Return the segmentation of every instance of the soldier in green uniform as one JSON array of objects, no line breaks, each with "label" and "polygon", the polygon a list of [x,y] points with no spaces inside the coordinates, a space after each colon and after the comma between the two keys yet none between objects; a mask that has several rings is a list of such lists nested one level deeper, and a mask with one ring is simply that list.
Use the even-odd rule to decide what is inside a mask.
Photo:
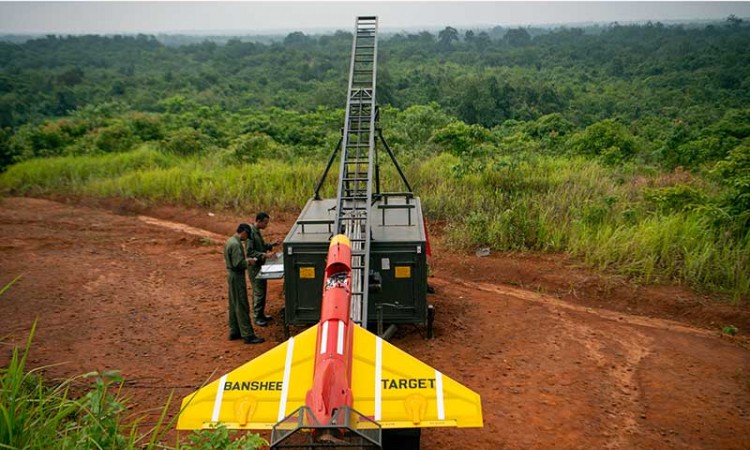
[{"label": "soldier in green uniform", "polygon": [[227,270],[229,301],[228,309],[229,323],[229,340],[243,339],[246,344],[259,344],[266,340],[255,335],[249,316],[249,307],[245,274],[248,264],[254,264],[253,260],[246,257],[242,242],[247,240],[251,232],[250,224],[241,223],[238,227],[235,234],[226,241],[224,248],[224,257]]},{"label": "soldier in green uniform", "polygon": [[256,216],[255,225],[251,227],[251,232],[247,241],[247,258],[255,258],[255,264],[250,268],[249,272],[252,288],[254,317],[256,325],[264,327],[273,318],[265,313],[267,285],[267,280],[256,278],[266,260],[266,253],[271,251],[276,242],[266,244],[261,234],[261,230],[265,229],[268,225],[270,221],[270,216],[264,212],[259,212]]}]

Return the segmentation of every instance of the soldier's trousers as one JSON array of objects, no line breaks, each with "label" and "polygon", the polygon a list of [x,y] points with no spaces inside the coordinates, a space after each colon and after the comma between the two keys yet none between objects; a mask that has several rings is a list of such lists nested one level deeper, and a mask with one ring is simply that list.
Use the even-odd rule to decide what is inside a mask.
[{"label": "soldier's trousers", "polygon": [[255,320],[265,317],[266,298],[267,288],[267,280],[263,279],[260,280],[255,277],[260,272],[250,271],[253,301],[253,311]]},{"label": "soldier's trousers", "polygon": [[243,338],[255,336],[254,331],[250,320],[249,311],[249,304],[247,292],[247,287],[245,279],[245,271],[239,272],[228,271],[227,277],[229,298],[228,307],[229,327],[230,335],[241,335]]}]

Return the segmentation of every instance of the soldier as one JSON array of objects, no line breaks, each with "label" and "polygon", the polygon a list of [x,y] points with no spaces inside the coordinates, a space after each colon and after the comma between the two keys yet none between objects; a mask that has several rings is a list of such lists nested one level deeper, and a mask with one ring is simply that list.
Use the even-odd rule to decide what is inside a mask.
[{"label": "soldier", "polygon": [[267,280],[256,278],[266,260],[267,252],[271,252],[273,247],[277,242],[266,244],[260,232],[267,227],[270,221],[270,216],[264,212],[259,212],[256,216],[255,225],[250,227],[252,230],[247,241],[247,258],[255,258],[256,262],[250,269],[249,272],[252,288],[254,317],[256,325],[263,327],[267,326],[269,321],[274,317],[265,314],[267,284]]},{"label": "soldier", "polygon": [[254,260],[247,258],[241,241],[246,241],[251,232],[250,224],[243,223],[238,226],[235,234],[226,241],[224,248],[224,257],[227,270],[229,301],[228,309],[229,323],[229,340],[243,339],[246,344],[258,344],[264,342],[264,339],[255,335],[249,316],[249,307],[245,277],[245,272],[248,266],[254,264]]}]

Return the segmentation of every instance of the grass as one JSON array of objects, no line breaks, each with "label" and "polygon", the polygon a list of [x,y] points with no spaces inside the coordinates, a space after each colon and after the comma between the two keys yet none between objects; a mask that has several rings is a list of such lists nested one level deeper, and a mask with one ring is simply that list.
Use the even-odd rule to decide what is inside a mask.
[{"label": "grass", "polygon": [[[662,173],[634,167],[608,168],[585,158],[535,156],[492,166],[460,178],[453,177],[450,169],[460,161],[448,154],[417,164],[411,171],[418,192],[423,192],[425,212],[427,216],[448,222],[446,241],[457,248],[491,247],[497,250],[528,250],[566,252],[584,259],[591,266],[624,274],[643,282],[678,282],[698,289],[730,293],[736,301],[750,295],[750,235],[716,223],[715,209],[709,205],[692,205],[688,196],[682,205],[668,195],[656,196],[652,192],[674,192],[673,186],[683,186],[685,179],[671,180]],[[703,179],[687,180],[694,185],[696,191],[714,194],[718,189]]]},{"label": "grass", "polygon": [[[323,165],[311,163],[288,164],[276,161],[263,161],[256,164],[236,166],[223,164],[220,158],[203,157],[179,158],[164,154],[145,145],[134,152],[78,157],[59,157],[25,161],[13,166],[0,176],[0,188],[14,194],[28,195],[71,194],[104,197],[138,198],[153,201],[238,209],[261,204],[270,209],[294,209],[312,196],[314,186],[323,169]],[[334,195],[335,189],[331,176],[323,191],[328,195]]]},{"label": "grass", "polygon": [[[445,153],[406,164],[407,177],[422,199],[425,215],[432,220],[448,221],[446,240],[454,248],[492,247],[495,251],[516,250],[567,252],[582,259],[594,267],[626,274],[642,282],[676,282],[703,290],[732,293],[736,301],[750,296],[750,234],[722,225],[710,200],[721,195],[718,185],[684,172],[664,173],[644,166],[628,165],[612,168],[582,157],[542,155],[528,152],[510,155],[496,154],[469,169],[458,157]],[[119,197],[247,211],[261,206],[265,209],[299,210],[310,197],[323,168],[323,163],[266,161],[241,165],[226,164],[218,155],[181,159],[144,147],[129,153],[73,158],[52,158],[29,161],[13,166],[0,177],[0,189],[8,192],[36,195],[66,193],[105,197]],[[391,163],[384,163],[381,176],[385,190],[404,191]],[[322,196],[335,196],[334,176],[329,176]]]},{"label": "grass", "polygon": [[[70,448],[133,448],[144,438],[135,434],[135,427],[127,429],[120,420],[125,407],[118,397],[111,392],[114,383],[121,381],[114,373],[93,373],[68,379],[52,386],[47,386],[37,370],[26,371],[25,366],[37,324],[33,324],[24,352],[14,349],[8,366],[0,371],[0,442],[0,448],[27,449]],[[80,398],[72,398],[71,386],[82,378],[96,377],[94,388]],[[147,445],[146,448],[154,448],[154,445]]]},{"label": "grass", "polygon": [[112,178],[116,178],[128,173],[171,167],[178,163],[177,159],[157,151],[148,146],[144,146],[132,152],[94,156],[75,156],[57,157],[40,160],[28,160],[10,167],[2,176],[1,186],[9,189],[16,194],[33,195],[45,194],[56,191],[65,192],[78,192],[83,193],[84,187],[97,180]]},{"label": "grass", "polygon": [[239,167],[233,166],[204,167],[200,161],[187,162],[175,167],[154,169],[131,172],[116,178],[99,179],[84,186],[80,193],[103,197],[112,197],[141,198],[157,202],[166,201],[184,204],[240,209],[255,205],[262,205],[269,209],[292,209],[303,203],[312,195],[312,188],[320,171],[318,166],[310,164],[289,165],[277,162],[270,162]]}]

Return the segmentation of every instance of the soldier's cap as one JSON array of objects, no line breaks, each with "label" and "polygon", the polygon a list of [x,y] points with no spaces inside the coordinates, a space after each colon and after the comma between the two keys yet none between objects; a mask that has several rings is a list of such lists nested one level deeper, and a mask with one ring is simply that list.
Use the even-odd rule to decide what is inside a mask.
[{"label": "soldier's cap", "polygon": [[248,234],[251,233],[251,228],[249,224],[245,223],[241,223],[238,227],[236,232],[239,233],[243,232],[244,231],[248,233]]}]

